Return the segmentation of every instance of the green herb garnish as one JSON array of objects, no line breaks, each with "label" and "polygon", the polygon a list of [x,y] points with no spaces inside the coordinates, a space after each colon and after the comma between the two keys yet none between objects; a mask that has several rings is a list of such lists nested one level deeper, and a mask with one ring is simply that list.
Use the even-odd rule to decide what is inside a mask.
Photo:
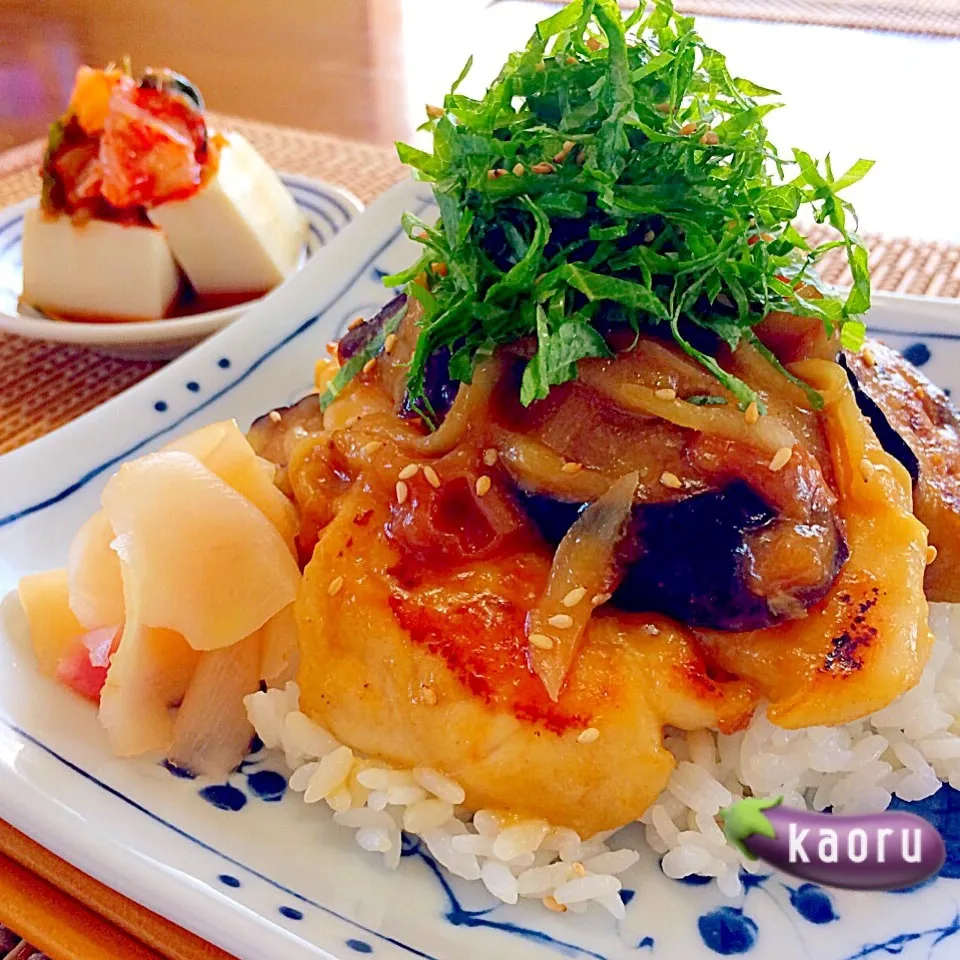
[{"label": "green herb garnish", "polygon": [[[433,154],[398,143],[399,157],[433,186],[441,217],[434,227],[408,215],[403,226],[425,251],[410,269],[387,279],[387,285],[406,284],[424,307],[418,344],[409,369],[408,395],[423,410],[425,368],[430,355],[444,347],[451,349],[451,377],[468,382],[476,361],[497,346],[531,336],[538,346],[522,377],[522,403],[545,397],[552,386],[575,378],[578,359],[611,355],[604,333],[619,326],[636,333],[657,324],[717,378],[743,408],[757,399],[753,389],[723,369],[702,346],[701,327],[733,348],[745,338],[757,344],[752,328],[771,310],[817,317],[850,348],[862,341],[864,325],[857,319],[871,304],[867,252],[847,220],[854,210],[837,195],[865,175],[873,163],[862,160],[836,178],[828,156],[822,165],[797,148],[787,160],[769,143],[763,117],[777,106],[775,92],[731,75],[723,56],[703,43],[691,18],[676,15],[671,0],[657,0],[624,18],[615,0],[575,0],[539,24],[524,51],[513,54],[480,101],[456,92],[471,63],[426,125],[434,134]],[[828,294],[814,299],[805,284],[819,255],[839,245],[846,249],[854,284],[844,299]],[[805,205],[838,231],[839,239],[812,249],[791,223]],[[429,288],[409,281],[425,273]]]}]

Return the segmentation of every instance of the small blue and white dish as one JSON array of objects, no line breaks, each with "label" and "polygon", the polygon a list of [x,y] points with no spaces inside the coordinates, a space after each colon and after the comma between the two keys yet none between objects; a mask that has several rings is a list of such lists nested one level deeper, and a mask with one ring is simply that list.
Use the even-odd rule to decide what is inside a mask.
[{"label": "small blue and white dish", "polygon": [[[0,211],[0,331],[30,338],[92,347],[104,353],[134,359],[164,359],[177,355],[235,320],[252,306],[252,302],[168,319],[119,323],[106,323],[54,320],[19,300],[22,290],[22,237],[25,212],[38,203],[34,197]],[[326,245],[363,210],[363,204],[347,190],[306,177],[283,173],[281,177],[308,223],[308,237],[300,267],[321,248]]]},{"label": "small blue and white dish", "polygon": [[[405,209],[429,216],[431,200],[424,186],[406,181],[379,199],[303,270],[231,326],[116,399],[21,450],[0,457],[0,715],[0,817],[96,878],[241,958],[425,960],[715,960],[719,955],[782,960],[952,959],[960,954],[960,794],[945,786],[928,801],[908,806],[932,820],[947,840],[948,859],[940,877],[906,893],[860,893],[830,890],[770,872],[745,877],[743,893],[731,901],[702,879],[668,880],[651,850],[624,878],[625,919],[618,921],[602,911],[560,916],[535,903],[512,907],[496,903],[479,887],[448,878],[416,844],[409,844],[397,872],[385,871],[379,858],[358,851],[349,832],[335,827],[327,814],[291,795],[278,763],[263,751],[255,751],[226,784],[182,779],[155,763],[112,757],[92,707],[37,674],[14,589],[21,575],[63,565],[73,533],[97,507],[101,489],[118,464],[215,419],[234,417],[245,427],[265,410],[294,401],[311,385],[314,361],[355,316],[372,314],[385,299],[381,278],[411,262],[411,247],[398,225]],[[880,296],[869,320],[878,334],[903,351],[942,387],[960,389],[960,332],[956,303]]]}]

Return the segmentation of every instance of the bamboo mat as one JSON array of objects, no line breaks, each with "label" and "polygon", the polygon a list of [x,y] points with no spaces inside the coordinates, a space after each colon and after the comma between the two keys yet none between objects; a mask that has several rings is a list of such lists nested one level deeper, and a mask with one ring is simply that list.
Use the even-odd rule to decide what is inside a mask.
[{"label": "bamboo mat", "polygon": [[[87,348],[62,346],[0,334],[0,453],[13,449],[64,424],[138,382],[163,364],[156,362],[134,361],[105,357]],[[220,128],[237,130],[247,136],[276,168],[315,177],[346,187],[367,203],[405,175],[392,149],[360,144],[305,131],[223,117],[217,121]],[[960,298],[960,246],[868,235],[875,289]],[[0,208],[37,192],[41,145],[35,142],[0,156]],[[847,274],[843,251],[834,251],[821,262],[821,273],[827,282],[844,284]]]},{"label": "bamboo mat", "polygon": [[956,0],[835,0],[678,0],[677,7],[684,13],[744,19],[813,24],[952,37],[960,37],[960,2]]}]

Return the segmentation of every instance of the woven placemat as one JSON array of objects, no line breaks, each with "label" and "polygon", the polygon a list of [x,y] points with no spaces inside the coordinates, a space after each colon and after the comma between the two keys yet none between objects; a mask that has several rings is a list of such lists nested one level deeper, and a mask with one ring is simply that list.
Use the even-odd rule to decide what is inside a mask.
[{"label": "woven placemat", "polygon": [[676,7],[685,13],[743,19],[815,24],[907,33],[914,33],[954,37],[960,36],[960,4],[955,0],[825,0],[679,0]]},{"label": "woven placemat", "polygon": [[[43,435],[119,393],[159,368],[163,363],[108,358],[89,349],[52,344],[0,334],[0,454]],[[370,146],[299,130],[221,117],[218,125],[244,133],[276,168],[324,179],[347,188],[367,203],[405,175],[392,149]],[[960,298],[960,247],[868,235],[875,289]],[[0,208],[37,192],[41,144],[33,143],[0,156]],[[847,276],[843,251],[833,251],[821,263],[821,273],[828,282],[843,284]]]}]

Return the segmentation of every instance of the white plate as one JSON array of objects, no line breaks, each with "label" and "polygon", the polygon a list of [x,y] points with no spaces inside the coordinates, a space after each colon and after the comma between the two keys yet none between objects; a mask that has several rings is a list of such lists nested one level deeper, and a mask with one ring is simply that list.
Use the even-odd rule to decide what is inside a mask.
[{"label": "white plate", "polygon": [[[22,289],[22,231],[25,211],[37,205],[38,198],[34,197],[0,211],[0,331],[35,339],[88,346],[107,354],[134,359],[164,359],[175,356],[233,321],[248,310],[257,301],[172,319],[113,323],[69,322],[53,320],[19,300]],[[325,245],[363,210],[363,204],[352,194],[341,188],[303,176],[283,173],[281,178],[289,189],[308,222],[309,234],[301,265],[319,249]]]},{"label": "white plate", "polygon": [[[480,886],[447,879],[421,850],[411,849],[395,874],[355,846],[351,833],[332,826],[328,813],[285,794],[277,760],[257,754],[224,785],[177,780],[156,763],[111,758],[91,707],[37,675],[18,603],[10,596],[0,606],[0,816],[100,880],[242,958],[431,958],[453,960],[592,958],[596,960],[700,960],[743,954],[758,960],[865,960],[890,956],[950,959],[960,952],[960,795],[947,787],[915,809],[932,819],[947,837],[949,858],[942,877],[909,894],[831,892],[774,874],[748,880],[746,893],[729,903],[712,887],[664,878],[651,852],[624,879],[630,898],[626,919],[619,923],[599,909],[582,916],[552,914],[536,902],[518,908],[495,904]],[[101,488],[118,463],[214,419],[235,416],[244,426],[264,411],[296,399],[311,383],[314,360],[354,316],[373,312],[386,298],[379,278],[408,264],[415,253],[397,228],[402,210],[431,213],[426,188],[408,181],[381,198],[303,271],[235,324],[124,394],[64,428],[0,459],[0,597],[25,573],[63,565],[73,532],[96,507]],[[960,389],[960,328],[955,319],[957,305],[883,297],[873,318],[888,340],[904,349],[943,385]]]}]

